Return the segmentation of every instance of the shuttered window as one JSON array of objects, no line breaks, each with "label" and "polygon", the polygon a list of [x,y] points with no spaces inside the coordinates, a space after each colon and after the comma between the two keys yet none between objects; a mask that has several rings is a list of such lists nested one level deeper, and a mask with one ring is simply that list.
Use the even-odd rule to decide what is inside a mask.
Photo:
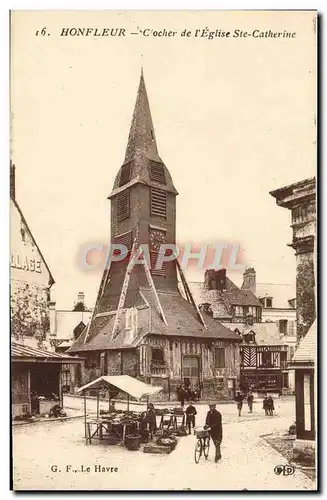
[{"label": "shuttered window", "polygon": [[156,269],[156,265],[159,253],[159,252],[150,251],[151,269],[151,274],[153,275],[162,276],[166,276],[167,271],[167,267],[168,263],[167,262],[163,262],[161,265],[161,269]]},{"label": "shuttered window", "polygon": [[223,348],[215,348],[215,353],[214,351],[215,357],[215,368],[225,368],[225,349]]},{"label": "shuttered window", "polygon": [[127,162],[129,163],[124,164],[121,169],[120,179],[119,186],[122,186],[126,184],[130,181],[131,173],[131,168],[132,162]]},{"label": "shuttered window", "polygon": [[130,193],[128,189],[117,195],[117,221],[120,221],[125,219],[129,217],[130,211]]},{"label": "shuttered window", "polygon": [[132,246],[132,231],[130,231],[116,236],[115,239],[115,243],[118,244],[124,245],[127,249],[129,251],[131,250]]},{"label": "shuttered window", "polygon": [[161,217],[166,218],[167,207],[166,192],[162,190],[155,188],[151,188],[151,215],[157,216]]},{"label": "shuttered window", "polygon": [[154,181],[162,184],[166,184],[165,174],[164,165],[161,163],[151,160],[150,161],[150,179]]}]

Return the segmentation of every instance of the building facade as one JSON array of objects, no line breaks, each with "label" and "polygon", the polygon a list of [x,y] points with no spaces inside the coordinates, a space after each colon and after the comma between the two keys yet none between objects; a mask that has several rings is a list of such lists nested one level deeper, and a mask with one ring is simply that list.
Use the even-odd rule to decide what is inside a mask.
[{"label": "building facade", "polygon": [[314,245],[316,233],[316,183],[315,178],[311,178],[298,182],[276,190],[270,193],[276,200],[277,205],[286,208],[291,211],[293,236],[292,242],[288,245],[295,249],[296,261],[296,303],[297,337],[299,341],[305,335],[315,319],[315,290],[314,267]]},{"label": "building facade", "polygon": [[[123,261],[111,262],[110,267],[104,272],[92,318],[87,327],[68,352],[81,354],[87,357],[83,378],[83,384],[101,373],[130,374],[150,383],[163,385],[164,390],[163,397],[174,397],[177,386],[183,384],[187,387],[201,387],[203,396],[213,395],[228,398],[232,397],[238,376],[239,356],[239,337],[213,318],[198,309],[180,266],[176,260],[168,261],[159,269],[155,268],[161,243],[174,245],[176,241],[176,201],[177,191],[167,168],[159,156],[143,74],[140,81],[124,162],[117,175],[109,198],[111,202],[111,242],[125,245],[129,253]],[[149,259],[145,258],[145,263],[131,268],[130,256],[144,243],[149,249]],[[178,284],[178,276],[182,280],[186,298],[181,295]]]},{"label": "building facade", "polygon": [[[281,393],[294,393],[294,372],[288,365],[294,353],[296,338],[294,324],[290,318],[284,326],[284,311],[274,309],[275,316],[268,320],[268,313],[264,317],[266,306],[272,306],[272,302],[265,304],[262,299],[257,297],[256,273],[254,268],[249,268],[244,271],[242,287],[237,287],[226,275],[226,270],[206,270],[204,284],[192,283],[191,287],[201,311],[205,311],[239,336],[242,341],[240,348],[240,386],[244,391],[250,387],[259,392],[269,391]],[[283,317],[276,316],[276,312],[280,313]],[[275,285],[275,295],[279,285]],[[265,299],[267,288],[263,294]],[[263,287],[259,288],[263,293]],[[292,311],[294,319],[295,311]]]},{"label": "building facade", "polygon": [[295,369],[296,423],[297,438],[294,444],[293,452],[295,458],[311,463],[315,461],[315,429],[316,415],[315,411],[316,405],[316,364],[317,344],[316,311],[316,282],[315,277],[316,255],[315,247],[316,239],[316,178],[310,178],[276,190],[270,193],[276,200],[277,205],[289,209],[292,215],[293,240],[290,246],[295,249],[296,261],[296,298],[298,347],[292,360],[291,366]]},{"label": "building facade", "polygon": [[10,250],[11,254],[10,265],[11,334],[16,341],[23,342],[35,347],[49,347],[50,321],[50,306],[51,300],[50,291],[54,281],[48,266],[34,238],[16,198],[15,181],[15,167],[11,163],[10,170],[10,216],[11,220],[10,243]]}]

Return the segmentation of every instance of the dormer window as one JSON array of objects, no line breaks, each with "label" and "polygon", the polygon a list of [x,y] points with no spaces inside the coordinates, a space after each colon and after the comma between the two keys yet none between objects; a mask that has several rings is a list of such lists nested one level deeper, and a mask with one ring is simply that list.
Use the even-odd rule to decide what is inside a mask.
[{"label": "dormer window", "polygon": [[272,297],[263,297],[259,299],[261,303],[264,308],[272,308]]}]

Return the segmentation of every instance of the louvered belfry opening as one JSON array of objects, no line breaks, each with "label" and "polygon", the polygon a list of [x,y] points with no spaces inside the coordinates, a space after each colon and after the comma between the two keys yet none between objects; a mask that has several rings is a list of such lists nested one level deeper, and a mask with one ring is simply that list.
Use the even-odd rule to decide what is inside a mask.
[{"label": "louvered belfry opening", "polygon": [[162,163],[152,160],[149,161],[150,174],[150,178],[151,180],[162,184],[166,184],[166,182],[164,166]]},{"label": "louvered belfry opening", "polygon": [[159,252],[151,251],[150,253],[151,269],[151,273],[152,275],[161,276],[166,276],[167,272],[168,264],[166,261],[161,264],[161,269],[157,269],[156,267],[157,261],[159,254]]},{"label": "louvered belfry opening", "polygon": [[162,190],[155,188],[151,187],[151,215],[166,218],[167,212],[167,201],[166,192]]},{"label": "louvered belfry opening", "polygon": [[128,231],[128,232],[118,235],[115,236],[115,243],[118,244],[124,245],[127,249],[129,252],[132,248],[132,231]]},{"label": "louvered belfry opening", "polygon": [[129,218],[130,212],[130,191],[127,189],[117,195],[117,221],[121,221],[125,219]]},{"label": "louvered belfry opening", "polygon": [[121,168],[120,180],[119,185],[120,187],[126,184],[130,181],[131,177],[132,162],[131,161],[129,162],[124,164]]}]

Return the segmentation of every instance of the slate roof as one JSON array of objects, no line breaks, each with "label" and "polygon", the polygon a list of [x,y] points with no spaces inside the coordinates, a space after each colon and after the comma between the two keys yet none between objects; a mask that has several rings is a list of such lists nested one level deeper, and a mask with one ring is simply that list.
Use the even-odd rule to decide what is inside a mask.
[{"label": "slate roof", "polygon": [[258,298],[249,290],[245,289],[241,289],[234,284],[227,276],[226,279],[226,290],[222,291],[216,290],[209,290],[204,284],[193,282],[189,284],[195,300],[197,304],[208,303],[211,305],[214,317],[226,317],[231,316],[231,306],[241,305],[242,306],[253,306],[262,307],[262,305]]},{"label": "slate roof", "polygon": [[[126,184],[120,187],[120,181],[122,166],[117,175],[114,182],[113,190],[109,197],[110,198],[126,188],[138,183],[144,183],[173,193],[178,194],[172,180],[170,173],[159,155],[156,141],[154,128],[143,74],[142,70],[130,131],[123,165],[132,161],[131,170],[130,181]],[[149,171],[150,161],[153,161],[163,165],[165,176],[165,184],[159,183],[151,180]]]},{"label": "slate roof", "polygon": [[292,360],[292,364],[305,363],[315,363],[317,354],[316,346],[317,344],[317,324],[316,320],[315,320],[305,336],[300,342],[299,346],[296,351]]},{"label": "slate roof", "polygon": [[[158,296],[168,324],[166,326],[156,308],[153,292],[149,289],[142,288],[140,290],[145,299],[143,308],[138,307],[138,333],[131,343],[126,343],[126,334],[123,327],[117,336],[112,340],[112,331],[115,315],[96,317],[94,321],[98,321],[96,328],[96,333],[84,344],[87,327],[73,345],[67,352],[71,353],[87,351],[113,349],[126,349],[135,348],[147,334],[152,334],[177,337],[191,337],[207,339],[224,339],[234,341],[240,341],[239,336],[205,313],[201,313],[208,328],[206,329],[202,325],[192,304],[187,301],[178,293],[158,292]],[[124,325],[124,318],[120,324]],[[99,325],[101,319],[101,327]]]},{"label": "slate roof", "polygon": [[252,326],[245,326],[239,323],[226,323],[226,326],[233,331],[237,328],[240,332],[242,336],[253,331],[255,334],[256,345],[287,345],[283,338],[280,334],[278,326],[276,323],[256,323]]}]

